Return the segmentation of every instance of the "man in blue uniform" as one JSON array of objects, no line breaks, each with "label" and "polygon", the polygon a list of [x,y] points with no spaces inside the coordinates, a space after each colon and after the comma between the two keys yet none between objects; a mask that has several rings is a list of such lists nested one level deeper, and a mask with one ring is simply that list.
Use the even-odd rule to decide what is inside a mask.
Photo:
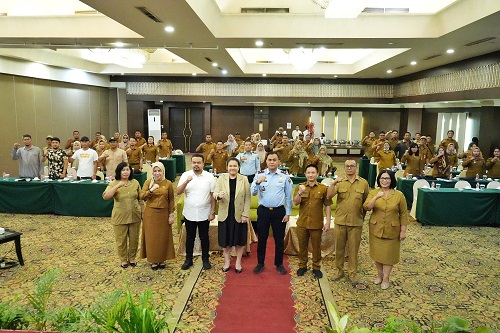
[{"label": "man in blue uniform", "polygon": [[257,274],[262,272],[264,268],[267,241],[269,233],[270,226],[272,227],[275,243],[275,258],[274,263],[278,272],[284,276],[287,272],[283,265],[284,240],[286,224],[288,222],[291,211],[292,203],[292,183],[288,175],[282,172],[278,168],[280,162],[276,152],[269,152],[266,158],[267,168],[257,174],[252,183],[251,188],[252,195],[258,195],[259,206],[257,211],[258,215],[257,221],[257,225],[259,237],[258,246],[258,263],[253,271]]},{"label": "man in blue uniform", "polygon": [[242,175],[246,176],[250,184],[252,183],[256,173],[260,170],[260,161],[258,155],[252,151],[252,142],[248,139],[244,144],[244,152],[240,152],[236,157],[240,161],[241,165],[240,172]]}]

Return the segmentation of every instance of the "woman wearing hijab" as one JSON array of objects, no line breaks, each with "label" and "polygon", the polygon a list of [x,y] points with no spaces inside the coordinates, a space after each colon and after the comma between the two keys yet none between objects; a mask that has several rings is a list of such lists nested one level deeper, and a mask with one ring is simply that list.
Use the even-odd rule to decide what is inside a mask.
[{"label": "woman wearing hijab", "polygon": [[332,172],[333,161],[331,157],[327,154],[327,150],[326,146],[322,145],[319,149],[318,154],[315,155],[311,160],[311,164],[313,164],[317,166],[319,171],[319,175],[323,177],[326,177],[328,173]]},{"label": "woman wearing hijab", "polygon": [[302,141],[298,140],[295,144],[293,149],[289,153],[289,158],[288,160],[291,164],[289,170],[290,174],[299,175],[297,174],[304,175],[304,170],[306,166],[308,158],[308,153],[304,150]]},{"label": "woman wearing hijab", "polygon": [[141,258],[146,258],[153,270],[162,269],[166,268],[165,260],[174,259],[175,255],[172,231],[172,225],[174,222],[174,213],[175,209],[174,192],[172,184],[169,180],[165,179],[165,170],[164,165],[160,162],[152,163],[153,177],[147,180],[144,184],[140,194],[141,198],[145,201],[145,208],[143,218],[143,230],[142,237]]},{"label": "woman wearing hijab", "polygon": [[261,142],[260,141],[257,145],[256,152],[259,158],[261,170],[264,170],[266,167],[267,169],[266,160],[266,156],[267,152],[266,151],[263,143]]},{"label": "woman wearing hijab", "polygon": [[228,156],[232,156],[236,153],[237,155],[239,147],[238,143],[235,139],[235,137],[231,134],[228,135],[228,140],[224,143],[224,147],[227,151],[228,152]]}]

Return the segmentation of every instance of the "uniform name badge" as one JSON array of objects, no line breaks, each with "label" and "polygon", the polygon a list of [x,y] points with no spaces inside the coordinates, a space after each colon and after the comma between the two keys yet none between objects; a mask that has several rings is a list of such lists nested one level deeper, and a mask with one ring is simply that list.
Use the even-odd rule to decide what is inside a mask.
[{"label": "uniform name badge", "polygon": [[279,183],[282,183],[283,182],[283,178],[281,174],[279,177]]},{"label": "uniform name badge", "polygon": [[266,190],[264,186],[263,185],[260,189],[261,191],[265,191]]}]

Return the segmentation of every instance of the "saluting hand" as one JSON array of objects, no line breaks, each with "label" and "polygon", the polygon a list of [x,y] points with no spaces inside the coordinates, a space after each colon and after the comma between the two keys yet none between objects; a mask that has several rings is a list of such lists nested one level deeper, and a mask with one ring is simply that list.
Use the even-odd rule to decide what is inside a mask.
[{"label": "saluting hand", "polygon": [[265,175],[261,175],[258,180],[258,182],[259,184],[265,181],[266,181],[266,177]]},{"label": "saluting hand", "polygon": [[192,175],[188,175],[186,181],[186,183],[189,183],[193,178],[193,176]]},{"label": "saluting hand", "polygon": [[298,192],[302,193],[303,192],[304,192],[306,188],[305,185],[301,184],[300,186],[299,184],[299,188]]},{"label": "saluting hand", "polygon": [[20,147],[20,144],[16,142],[15,144],[14,142],[14,148],[16,148],[16,149]]},{"label": "saluting hand", "polygon": [[217,195],[218,198],[221,199],[225,196],[225,192],[223,191],[219,191]]},{"label": "saluting hand", "polygon": [[151,188],[150,191],[153,192],[160,187],[159,186],[159,185],[155,183]]},{"label": "saluting hand", "polygon": [[377,199],[381,198],[386,194],[382,191],[379,191],[376,196],[375,198]]}]

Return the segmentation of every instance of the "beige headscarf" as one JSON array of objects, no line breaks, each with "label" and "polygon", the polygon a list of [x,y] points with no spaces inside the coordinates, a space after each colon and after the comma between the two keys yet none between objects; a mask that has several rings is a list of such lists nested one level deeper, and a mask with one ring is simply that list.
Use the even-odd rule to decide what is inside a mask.
[{"label": "beige headscarf", "polygon": [[[162,176],[160,180],[161,181],[165,180],[165,168],[162,162],[156,162],[151,164],[152,169],[153,171],[155,167],[161,168],[160,169],[162,172]],[[149,188],[153,188],[152,187],[155,183],[154,177],[152,177],[149,184]]]},{"label": "beige headscarf", "polygon": [[298,147],[299,140],[298,139],[294,145],[295,153],[297,156],[298,154],[299,163],[299,167],[302,168],[305,160],[306,162],[309,156],[305,150],[304,149],[302,141],[300,150]]},{"label": "beige headscarf", "polygon": [[[332,164],[333,162],[332,158],[326,153],[328,151],[327,150],[326,146],[322,145],[319,149],[318,156],[319,160],[322,164],[322,166],[320,172],[321,175],[325,174],[326,172]],[[325,154],[322,154],[320,153],[323,148],[325,150]]]},{"label": "beige headscarf", "polygon": [[260,162],[260,163],[264,163],[266,160],[266,156],[267,152],[265,150],[264,144],[261,142],[260,141],[257,145],[257,149],[259,145],[261,145],[263,147],[262,151],[256,149],[256,152],[259,158]]}]

